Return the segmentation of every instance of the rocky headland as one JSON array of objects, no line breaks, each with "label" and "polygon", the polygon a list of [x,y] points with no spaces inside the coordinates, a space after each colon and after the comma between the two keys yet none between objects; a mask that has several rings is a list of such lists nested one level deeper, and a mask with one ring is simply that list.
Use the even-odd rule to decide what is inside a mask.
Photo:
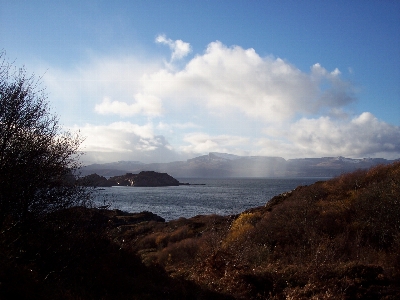
[{"label": "rocky headland", "polygon": [[178,186],[182,184],[177,180],[171,176],[166,173],[160,173],[153,171],[143,171],[138,174],[128,173],[124,175],[116,176],[111,177],[108,179],[95,173],[84,177],[79,180],[79,184],[86,186],[104,187],[119,186],[151,187],[170,186]]}]

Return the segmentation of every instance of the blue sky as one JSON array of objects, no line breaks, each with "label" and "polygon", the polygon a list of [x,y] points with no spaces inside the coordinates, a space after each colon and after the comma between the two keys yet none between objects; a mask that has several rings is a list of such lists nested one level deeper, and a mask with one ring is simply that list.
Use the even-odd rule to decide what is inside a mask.
[{"label": "blue sky", "polygon": [[85,163],[124,160],[139,160],[145,162],[163,162],[181,160],[211,152],[225,152],[240,155],[281,156],[285,158],[331,156],[400,158],[400,1],[121,1],[15,1],[0,0],[0,47],[17,67],[24,65],[28,72],[41,76],[54,112],[59,115],[61,124],[71,131],[79,130],[86,139],[82,146],[86,154]]}]

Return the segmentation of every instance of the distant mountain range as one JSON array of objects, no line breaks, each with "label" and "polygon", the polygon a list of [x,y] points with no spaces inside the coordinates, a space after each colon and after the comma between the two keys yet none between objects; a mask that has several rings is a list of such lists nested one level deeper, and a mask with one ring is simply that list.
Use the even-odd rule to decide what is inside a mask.
[{"label": "distant mountain range", "polygon": [[340,157],[304,158],[286,160],[281,157],[253,156],[238,156],[230,154],[212,152],[207,155],[200,156],[186,161],[179,161],[167,163],[156,163],[146,164],[136,161],[123,161],[101,164],[93,164],[83,167],[81,171],[83,176],[95,173],[99,175],[107,177],[121,175],[127,173],[138,173],[142,171],[153,171],[167,173],[176,178],[186,178],[190,177],[195,178],[240,177],[331,177],[335,176],[358,169],[366,169],[378,164],[388,164],[395,161],[381,158],[371,158],[355,159]]}]

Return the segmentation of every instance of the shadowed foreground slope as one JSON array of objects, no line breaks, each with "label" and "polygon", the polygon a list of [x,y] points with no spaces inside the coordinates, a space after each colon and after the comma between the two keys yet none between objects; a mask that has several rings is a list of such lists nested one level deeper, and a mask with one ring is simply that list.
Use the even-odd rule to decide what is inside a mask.
[{"label": "shadowed foreground slope", "polygon": [[236,216],[227,217],[213,216],[200,216],[189,219],[181,219],[165,223],[148,224],[144,223],[119,229],[112,234],[124,248],[138,253],[147,265],[161,265],[172,277],[188,279],[212,290],[231,295],[238,299],[310,299],[399,299],[400,292],[400,162],[386,166],[379,166],[368,170],[349,173],[325,182],[319,182],[307,187],[298,187],[294,191],[274,197],[265,207],[254,208]]},{"label": "shadowed foreground slope", "polygon": [[31,233],[23,245],[17,245],[18,232],[1,232],[0,257],[0,298],[13,299],[16,295],[28,299],[51,299],[55,297],[62,299],[308,299],[400,299],[400,177],[400,162],[343,175],[325,182],[318,182],[275,197],[264,207],[253,208],[239,215],[225,217],[213,215],[164,222],[150,213],[137,216],[115,211],[76,208],[53,214],[31,229]]},{"label": "shadowed foreground slope", "polygon": [[6,233],[2,232],[2,238],[0,246],[0,299],[230,299],[183,279],[171,277],[158,265],[145,266],[136,254],[121,247],[108,238],[108,231],[122,224],[140,222],[144,220],[162,219],[150,213],[135,214],[130,221],[127,213],[103,211],[95,209],[75,208],[53,214],[30,230],[30,234],[23,245],[17,242],[19,238],[19,233],[10,231]]}]

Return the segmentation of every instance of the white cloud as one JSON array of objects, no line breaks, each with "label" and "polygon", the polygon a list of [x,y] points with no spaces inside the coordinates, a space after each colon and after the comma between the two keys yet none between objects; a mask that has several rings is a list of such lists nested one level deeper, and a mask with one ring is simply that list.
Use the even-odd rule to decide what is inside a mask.
[{"label": "white cloud", "polygon": [[164,35],[158,35],[155,40],[158,43],[164,44],[169,46],[169,47],[172,51],[171,58],[171,62],[181,59],[188,55],[191,51],[191,47],[189,43],[183,42],[182,40],[178,40],[172,41],[174,40],[169,39]]},{"label": "white cloud", "polygon": [[270,127],[265,131],[272,139],[261,139],[260,146],[266,151],[279,151],[286,154],[286,157],[310,157],[333,156],[362,157],[376,157],[378,153],[383,156],[392,158],[400,156],[400,128],[378,120],[375,116],[368,112],[365,112],[350,120],[334,119],[324,116],[314,119],[308,119],[304,118],[289,125],[287,130]]},{"label": "white cloud", "polygon": [[192,134],[187,134],[184,138],[185,143],[186,142],[190,144],[182,147],[181,148],[182,151],[188,153],[199,153],[199,154],[211,152],[222,152],[237,153],[238,149],[244,144],[248,143],[249,139],[244,137],[229,135],[225,135],[211,136],[207,134],[203,133],[190,133]]},{"label": "white cloud", "polygon": [[327,107],[332,109],[336,109],[347,105],[355,100],[354,93],[355,89],[351,82],[346,81],[341,79],[340,76],[341,72],[337,68],[330,73],[325,69],[318,63],[311,66],[311,78],[319,87],[320,92],[318,100],[318,108],[322,108]]},{"label": "white cloud", "polygon": [[55,106],[57,112],[61,112],[62,122],[70,125],[74,124],[87,122],[94,117],[89,114],[95,110],[99,113],[104,114],[114,113],[123,116],[136,114],[153,115],[157,115],[161,113],[161,101],[157,100],[154,96],[140,93],[141,85],[140,81],[143,74],[155,72],[162,65],[161,60],[158,63],[156,60],[148,61],[132,56],[130,57],[126,56],[114,58],[97,56],[91,58],[88,63],[77,65],[68,70],[63,70],[52,67],[47,67],[48,71],[44,72],[38,71],[39,75],[45,73],[43,80],[49,94],[49,98]]},{"label": "white cloud", "polygon": [[341,73],[339,69],[337,68],[335,68],[335,70],[331,72],[331,75],[335,76],[339,76]]},{"label": "white cloud", "polygon": [[[58,104],[57,109],[74,115],[72,110],[75,105],[84,111],[94,108],[97,113],[110,115],[115,114],[124,117],[135,115],[159,116],[165,106],[175,110],[183,104],[202,111],[207,110],[208,114],[214,116],[234,110],[248,117],[271,123],[289,120],[294,116],[312,114],[322,110],[338,109],[354,101],[352,85],[341,79],[339,69],[329,72],[318,64],[313,65],[310,73],[304,73],[289,63],[279,58],[261,57],[252,49],[244,49],[239,46],[228,47],[217,41],[209,44],[203,54],[197,55],[180,69],[163,66],[161,59],[155,59],[150,63],[138,58],[125,56],[117,58],[95,57],[87,64],[81,65],[67,71],[49,69],[44,78],[45,83],[51,93],[57,95]],[[155,41],[171,46],[173,60],[186,56],[191,50],[190,45],[179,40],[174,41],[160,34]]]},{"label": "white cloud", "polygon": [[157,129],[166,130],[173,130],[174,128],[179,129],[187,129],[196,128],[200,128],[203,127],[192,122],[178,123],[174,123],[168,124],[164,122],[159,122],[158,126],[157,124]]},{"label": "white cloud", "polygon": [[82,135],[85,139],[82,146],[85,151],[123,152],[131,152],[135,150],[152,150],[161,145],[159,139],[156,138],[153,131],[153,127],[150,123],[142,126],[128,122],[115,122],[108,125],[95,125],[87,124],[84,126],[79,128]]},{"label": "white cloud", "polygon": [[187,122],[185,123],[173,123],[172,126],[176,128],[182,129],[193,128],[199,128],[203,127],[192,122]]},{"label": "white cloud", "polygon": [[238,46],[228,47],[219,42],[214,42],[209,44],[203,55],[198,55],[188,62],[182,70],[174,71],[166,69],[147,75],[142,87],[146,93],[155,93],[157,97],[171,101],[190,101],[191,105],[204,106],[213,111],[217,110],[236,109],[250,117],[254,117],[267,122],[278,122],[290,119],[297,114],[310,114],[315,113],[322,108],[336,108],[341,107],[354,100],[351,85],[340,78],[340,71],[336,69],[330,73],[318,64],[313,66],[310,74],[304,73],[292,65],[281,59],[275,59],[270,57],[262,58],[252,49],[244,49]]},{"label": "white cloud", "polygon": [[311,157],[311,155],[307,153],[306,157],[303,149],[298,149],[291,143],[281,138],[276,138],[276,139],[268,137],[269,138],[260,138],[253,143],[254,148],[251,155],[258,156],[277,156],[285,158],[285,159],[292,158]]},{"label": "white cloud", "polygon": [[139,93],[134,96],[135,102],[130,104],[124,102],[116,101],[112,101],[108,98],[104,98],[102,103],[95,105],[95,111],[100,114],[116,114],[125,117],[141,114],[151,116],[156,116],[161,115],[162,107],[161,100],[155,96],[151,95],[144,95]]},{"label": "white cloud", "polygon": [[173,161],[188,157],[175,151],[163,135],[155,135],[153,125],[150,123],[142,126],[128,122],[115,122],[107,125],[97,125],[87,124],[79,128],[76,126],[71,129],[75,130],[79,129],[81,134],[85,139],[81,147],[85,154],[82,161],[87,164],[94,163],[101,163],[113,161],[124,160],[141,161],[147,163]]}]

